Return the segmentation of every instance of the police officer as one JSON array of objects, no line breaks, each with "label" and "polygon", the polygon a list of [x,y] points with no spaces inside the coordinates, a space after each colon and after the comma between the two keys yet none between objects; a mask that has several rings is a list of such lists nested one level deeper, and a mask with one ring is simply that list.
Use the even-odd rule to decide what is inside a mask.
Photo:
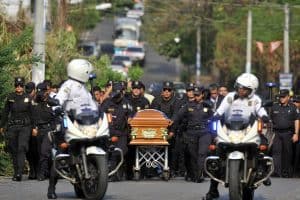
[{"label": "police officer", "polygon": [[[29,144],[29,149],[26,155],[26,157],[28,161],[30,169],[28,179],[32,180],[37,178],[38,169],[39,157],[38,151],[37,148],[37,141],[36,136],[35,136],[31,134]],[[33,111],[37,103],[35,102],[36,94],[36,90],[35,83],[33,82],[28,82],[25,86],[25,92],[31,97],[32,101]]]},{"label": "police officer", "polygon": [[[109,99],[103,103],[101,110],[105,113],[107,113],[108,117],[110,136],[114,136],[118,137],[118,141],[113,145],[122,149],[124,157],[126,156],[128,149],[127,145],[128,141],[128,124],[127,122],[129,117],[132,116],[132,110],[127,99],[124,98],[123,85],[119,82],[114,82],[112,88],[112,92]],[[111,181],[119,181],[123,179],[124,173],[124,167],[120,167],[119,172],[112,177]],[[113,152],[111,157],[110,164],[111,168],[115,168],[119,160],[119,155]]]},{"label": "police officer", "polygon": [[274,176],[285,177],[291,177],[292,173],[292,168],[291,164],[292,160],[292,144],[298,141],[299,133],[299,126],[298,111],[296,106],[290,101],[289,90],[284,89],[279,91],[279,101],[272,106],[271,111],[271,118],[273,122],[273,127],[275,135],[273,143],[272,153],[275,167],[274,172]]},{"label": "police officer", "polygon": [[149,102],[142,94],[142,83],[139,81],[133,81],[131,87],[131,93],[127,98],[129,102],[132,107],[133,114],[134,114],[139,111],[144,109],[148,109],[150,107],[150,103]]},{"label": "police officer", "polygon": [[[188,168],[191,166],[186,162],[190,162],[185,157],[186,147],[183,136],[186,132],[186,128],[188,120],[187,118],[180,120],[180,123],[175,131],[175,146],[173,162],[174,169],[177,176],[185,176],[186,168]],[[181,100],[181,104],[180,108],[189,103],[189,102],[193,102],[195,99],[194,92],[195,84],[193,83],[187,83],[186,86],[186,92]]]},{"label": "police officer", "polygon": [[[141,110],[148,109],[150,106],[150,104],[148,100],[143,96],[142,89],[143,85],[141,81],[133,81],[131,84],[131,94],[127,96],[127,99],[132,109],[132,115],[133,117],[136,113],[137,112]],[[125,159],[127,163],[127,178],[128,180],[132,179],[133,175],[133,167],[135,159],[135,147],[131,145],[132,146],[128,146],[128,153],[126,159]],[[131,137],[127,138],[130,139],[130,138]]]},{"label": "police officer", "polygon": [[[295,145],[294,160],[295,160],[294,165],[294,176],[299,177],[300,175],[300,144],[299,139],[298,137],[298,141]],[[299,113],[300,107],[300,95],[295,95],[293,98],[293,102],[296,107],[297,107],[298,111],[298,120],[300,120],[300,111]]]},{"label": "police officer", "polygon": [[[92,64],[88,61],[84,59],[73,59],[68,63],[67,70],[68,80],[64,81],[60,88],[60,89],[55,97],[55,99],[63,108],[66,112],[71,112],[72,110],[76,110],[81,108],[83,104],[87,105],[93,110],[98,110],[98,107],[96,103],[93,99],[91,94],[84,85],[89,80],[89,76],[93,70]],[[49,184],[48,191],[47,195],[48,199],[56,199],[57,197],[55,192],[58,176],[55,170],[52,165],[49,180]],[[62,142],[63,145],[67,143]]]},{"label": "police officer", "polygon": [[[181,103],[180,99],[177,98],[174,92],[173,87],[174,87],[173,82],[168,81],[164,81],[166,82],[163,82],[163,86],[162,91],[160,96],[155,97],[150,106],[150,108],[155,109],[161,111],[170,119],[174,118],[176,114],[179,110],[182,104]],[[170,131],[170,128],[169,131],[169,141],[168,141],[170,145],[169,148],[169,160],[171,173],[171,177],[176,175],[175,174],[174,158],[175,156],[175,140],[173,136],[174,136],[174,130]]]},{"label": "police officer", "polygon": [[55,119],[54,113],[51,107],[47,104],[47,100],[50,92],[47,88],[47,84],[45,83],[41,83],[37,85],[37,89],[36,102],[39,104],[35,107],[34,112],[34,119],[37,131],[37,147],[39,155],[39,163],[38,176],[38,180],[41,181],[45,180],[49,175],[49,163],[51,155],[51,150],[52,146],[50,141],[48,137],[48,132],[54,129],[55,127],[54,121]]},{"label": "police officer", "polygon": [[9,94],[5,103],[5,104],[0,125],[1,131],[2,132],[5,125],[7,122],[7,133],[9,150],[11,154],[13,162],[14,170],[13,181],[22,181],[22,174],[24,167],[26,153],[28,150],[29,141],[32,129],[33,128],[31,116],[32,116],[32,104],[30,96],[24,92],[24,87],[25,81],[23,77],[15,77],[15,92]]},{"label": "police officer", "polygon": [[184,107],[180,109],[174,121],[175,126],[183,119],[187,119],[186,134],[185,132],[184,139],[187,146],[188,158],[188,166],[187,164],[188,176],[195,182],[201,182],[204,180],[203,173],[204,165],[204,161],[207,155],[208,151],[208,146],[211,141],[211,136],[208,130],[208,120],[213,114],[212,110],[208,105],[203,103],[203,97],[202,93],[201,88],[195,86],[194,92],[194,96],[195,100],[187,103]]},{"label": "police officer", "polygon": [[[262,118],[263,122],[268,122],[269,118],[266,111],[262,106],[260,97],[256,95],[256,91],[259,85],[259,82],[256,76],[250,73],[243,73],[236,79],[235,86],[236,91],[228,93],[215,113],[214,116],[215,117],[225,116],[225,119],[230,117],[231,113],[233,109],[242,109],[250,112],[245,112],[246,116],[243,117],[249,117],[252,115]],[[219,197],[218,187],[218,183],[211,178],[211,182],[209,190],[204,199],[211,200]],[[271,185],[270,180],[268,180],[263,184],[267,185]]]}]

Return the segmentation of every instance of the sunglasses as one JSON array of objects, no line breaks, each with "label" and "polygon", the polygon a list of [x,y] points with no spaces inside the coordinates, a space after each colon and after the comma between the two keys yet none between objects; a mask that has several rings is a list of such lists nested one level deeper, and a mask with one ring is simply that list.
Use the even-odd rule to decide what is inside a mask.
[{"label": "sunglasses", "polygon": [[200,94],[194,94],[194,96],[198,97],[202,95]]},{"label": "sunglasses", "polygon": [[22,84],[15,84],[15,88],[20,87],[22,87],[23,89],[24,85]]},{"label": "sunglasses", "polygon": [[163,88],[163,91],[166,91],[171,92],[173,90],[169,88]]}]

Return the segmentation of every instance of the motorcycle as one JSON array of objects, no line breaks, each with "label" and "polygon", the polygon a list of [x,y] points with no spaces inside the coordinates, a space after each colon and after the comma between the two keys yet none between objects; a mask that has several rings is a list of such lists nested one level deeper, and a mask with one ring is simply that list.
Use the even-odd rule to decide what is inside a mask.
[{"label": "motorcycle", "polygon": [[[98,112],[83,106],[79,111],[75,111],[70,115],[64,113],[61,115],[62,119],[62,124],[58,123],[56,129],[49,133],[50,140],[55,144],[56,134],[59,134],[65,131],[64,138],[67,143],[67,153],[57,153],[57,147],[54,146],[52,150],[53,164],[55,170],[61,177],[70,181],[73,185],[77,197],[89,199],[102,199],[106,193],[108,182],[108,177],[116,173],[123,163],[123,155],[122,150],[109,144],[111,141],[109,134],[108,123],[106,115],[105,113],[101,118]],[[114,152],[114,151],[118,152],[121,158],[115,169],[108,173],[108,156],[109,152]]]},{"label": "motorcycle", "polygon": [[[263,128],[263,123],[260,119],[256,119],[253,115],[245,115],[241,109],[237,107],[236,113],[232,112],[229,118],[225,116],[225,120],[216,120],[211,122],[212,128],[217,134],[216,143],[209,146],[211,155],[206,158],[204,166],[204,169],[208,176],[224,186],[229,188],[229,199],[234,200],[252,200],[254,197],[254,190],[270,177],[274,170],[274,166],[273,159],[269,156],[265,155],[268,149],[267,144],[262,143],[260,134],[262,134]],[[251,116],[249,117],[245,117],[243,116]]]}]

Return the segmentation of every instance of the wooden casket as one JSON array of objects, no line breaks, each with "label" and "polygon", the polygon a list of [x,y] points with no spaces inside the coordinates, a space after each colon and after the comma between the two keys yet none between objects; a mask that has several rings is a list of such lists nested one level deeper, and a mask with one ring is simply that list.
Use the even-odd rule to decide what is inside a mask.
[{"label": "wooden casket", "polygon": [[169,145],[168,140],[167,142],[168,136],[168,129],[167,129],[171,122],[171,120],[166,117],[163,112],[153,109],[147,109],[137,112],[137,113],[134,118],[133,118],[129,120],[129,124],[131,125],[131,138],[130,145]]}]

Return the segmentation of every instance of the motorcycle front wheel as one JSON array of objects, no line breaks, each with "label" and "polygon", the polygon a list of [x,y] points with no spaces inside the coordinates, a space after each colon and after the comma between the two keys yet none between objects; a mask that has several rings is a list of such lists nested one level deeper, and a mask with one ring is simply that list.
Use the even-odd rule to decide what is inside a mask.
[{"label": "motorcycle front wheel", "polygon": [[108,169],[107,160],[106,156],[100,155],[89,155],[87,158],[87,166],[90,177],[89,179],[84,179],[82,183],[82,188],[84,195],[86,199],[101,200],[104,196],[106,192],[107,188],[108,180]]},{"label": "motorcycle front wheel", "polygon": [[243,190],[241,180],[241,174],[240,167],[241,161],[239,160],[230,160],[229,163],[229,180],[228,178],[229,186],[229,199],[232,200],[242,200],[243,198]]}]

